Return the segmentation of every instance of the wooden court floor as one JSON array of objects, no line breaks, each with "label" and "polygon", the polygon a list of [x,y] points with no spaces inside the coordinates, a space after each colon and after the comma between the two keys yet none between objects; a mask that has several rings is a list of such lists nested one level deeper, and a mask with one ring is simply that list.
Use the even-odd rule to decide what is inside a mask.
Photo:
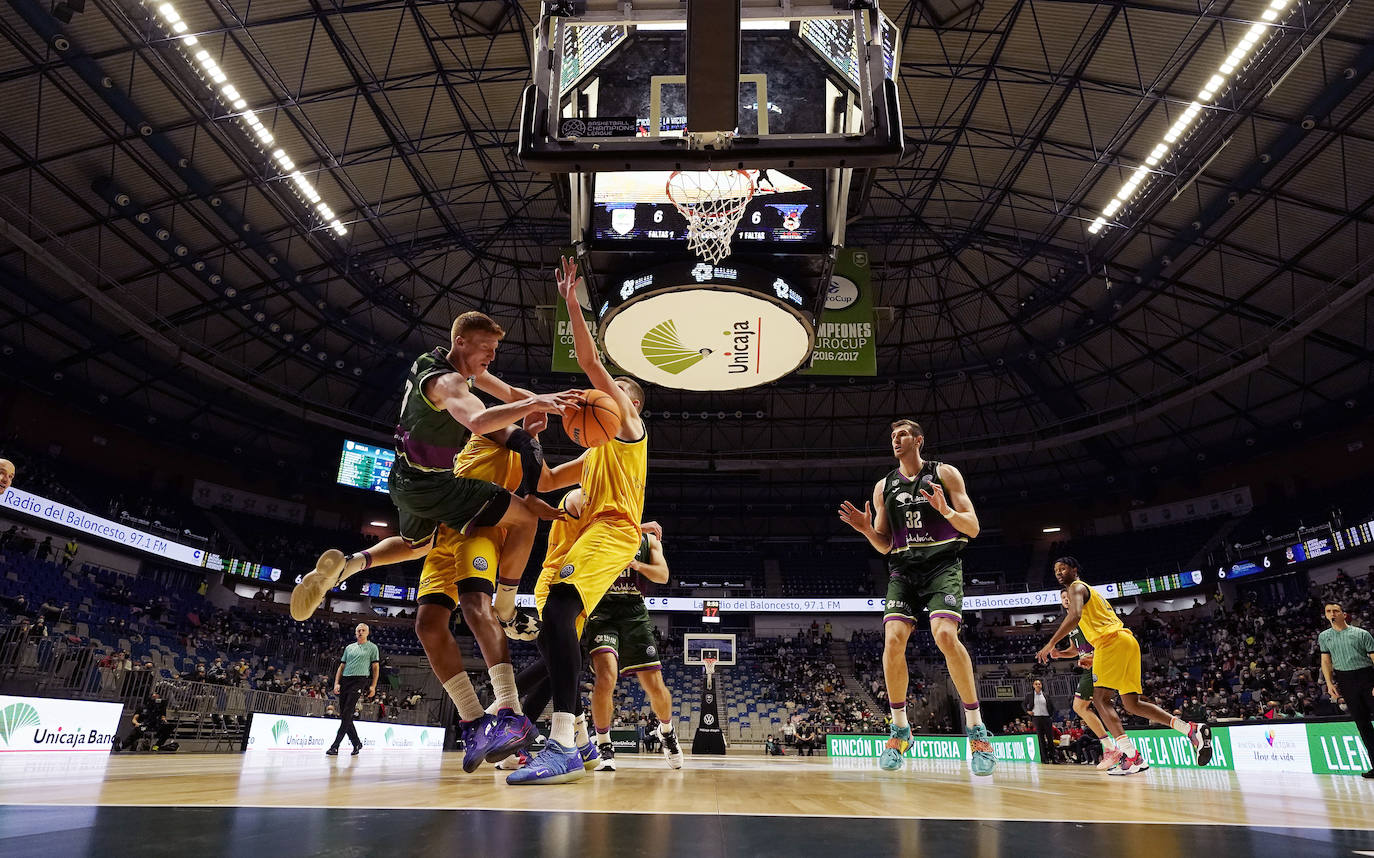
[{"label": "wooden court floor", "polygon": [[1258,776],[1230,772],[1159,769],[1120,779],[1083,767],[1003,764],[991,778],[975,778],[959,763],[910,761],[900,773],[881,772],[871,760],[759,757],[689,758],[683,771],[671,771],[660,758],[620,756],[616,773],[593,773],[574,785],[510,788],[491,766],[463,774],[460,755],[382,754],[328,758],[316,751],[278,751],[233,755],[0,754],[0,855],[195,855],[441,855],[461,849],[463,855],[842,856],[893,850],[904,856],[1199,855],[1209,858],[1260,855],[1284,856],[1374,855],[1374,782],[1352,777],[1305,775]]}]

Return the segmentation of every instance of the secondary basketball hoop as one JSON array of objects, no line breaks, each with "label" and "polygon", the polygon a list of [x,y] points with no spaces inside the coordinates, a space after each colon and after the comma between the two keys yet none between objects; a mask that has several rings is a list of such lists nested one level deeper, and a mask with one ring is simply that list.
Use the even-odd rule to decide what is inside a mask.
[{"label": "secondary basketball hoop", "polygon": [[665,191],[668,199],[687,220],[686,240],[688,249],[701,260],[714,264],[730,255],[732,238],[756,190],[756,184],[750,173],[744,170],[704,171],[675,170],[669,175]]}]

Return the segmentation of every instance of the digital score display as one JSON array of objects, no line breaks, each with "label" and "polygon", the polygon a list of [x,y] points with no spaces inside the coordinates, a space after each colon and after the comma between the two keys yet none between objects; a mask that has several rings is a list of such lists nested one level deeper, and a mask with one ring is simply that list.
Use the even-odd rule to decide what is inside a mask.
[{"label": "digital score display", "polygon": [[[815,246],[825,239],[824,171],[766,169],[748,171],[754,187],[752,193],[741,183],[732,197],[745,207],[732,241],[739,248],[776,248],[786,245]],[[596,174],[591,222],[593,238],[605,247],[633,243],[686,243],[687,220],[667,194],[670,171],[639,171],[626,173],[607,172]]]},{"label": "digital score display", "polygon": [[720,604],[719,600],[709,600],[703,600],[703,609],[702,622],[707,623],[720,624]]},{"label": "digital score display", "polygon": [[349,440],[344,442],[336,480],[339,484],[383,493],[387,493],[389,476],[394,465],[396,456],[393,450]]},{"label": "digital score display", "polygon": [[[858,42],[855,38],[852,19],[809,19],[802,22],[799,29],[800,37],[806,42],[837,71],[857,86],[860,82]],[[895,65],[897,50],[897,29],[885,15],[881,17],[885,75],[891,79],[895,79]]]},{"label": "digital score display", "polygon": [[1359,546],[1374,543],[1374,521],[1368,521],[1355,526],[1333,532],[1332,539],[1336,550],[1340,551]]},{"label": "digital score display", "polygon": [[1334,550],[1332,537],[1319,537],[1309,539],[1297,544],[1285,548],[1285,556],[1288,563],[1293,564],[1302,562],[1331,554]]},{"label": "digital score display", "polygon": [[1202,573],[1199,569],[1194,571],[1120,582],[1116,585],[1118,594],[1122,596],[1132,596],[1161,593],[1202,584]]},{"label": "digital score display", "polygon": [[601,24],[600,25],[563,26],[563,60],[560,75],[560,94],[566,93],[588,72],[596,67],[604,57],[627,37],[627,28],[623,25]]},{"label": "digital score display", "polygon": [[224,566],[224,573],[266,582],[277,582],[282,578],[282,569],[236,559],[229,559]]},{"label": "digital score display", "polygon": [[359,592],[360,595],[375,598],[397,600],[412,601],[417,597],[417,587],[404,587],[397,585],[385,584],[377,582],[369,582],[362,585]]}]

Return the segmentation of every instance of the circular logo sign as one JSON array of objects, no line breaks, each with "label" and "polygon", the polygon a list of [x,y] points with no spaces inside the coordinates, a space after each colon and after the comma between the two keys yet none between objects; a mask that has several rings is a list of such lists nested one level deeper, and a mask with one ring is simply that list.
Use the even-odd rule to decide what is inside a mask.
[{"label": "circular logo sign", "polygon": [[772,382],[796,370],[809,355],[811,346],[810,330],[793,312],[762,297],[740,292],[690,288],[644,297],[618,311],[605,325],[603,339],[608,357],[628,373],[640,379],[670,388],[707,391],[744,389]]},{"label": "circular logo sign", "polygon": [[827,292],[824,308],[828,310],[840,310],[850,307],[858,298],[858,287],[853,281],[843,276],[836,275],[832,277],[830,286]]},{"label": "circular logo sign", "polygon": [[565,579],[571,576],[574,572],[574,564],[567,564],[560,569],[559,577]]},{"label": "circular logo sign", "polygon": [[702,718],[702,724],[705,726],[713,726],[715,723],[715,719],[714,715],[710,713],[705,713]]},{"label": "circular logo sign", "polygon": [[577,137],[584,136],[587,130],[585,124],[581,119],[573,118],[563,119],[560,129],[561,136],[568,137]]},{"label": "circular logo sign", "polygon": [[488,561],[485,557],[479,556],[473,559],[472,564],[474,568],[479,571],[486,571],[488,568]]}]

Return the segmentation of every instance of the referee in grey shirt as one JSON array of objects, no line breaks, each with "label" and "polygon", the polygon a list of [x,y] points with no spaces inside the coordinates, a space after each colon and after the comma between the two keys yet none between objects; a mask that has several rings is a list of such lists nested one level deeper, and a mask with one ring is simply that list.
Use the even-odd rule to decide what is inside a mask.
[{"label": "referee in grey shirt", "polygon": [[[1374,757],[1374,714],[1371,710],[1374,705],[1374,636],[1367,630],[1348,624],[1341,603],[1326,602],[1324,612],[1332,627],[1321,632],[1318,638],[1321,655],[1322,670],[1331,699],[1335,702],[1344,697],[1348,710],[1364,743],[1367,755]],[[1368,779],[1374,779],[1374,768],[1362,775]]]},{"label": "referee in grey shirt", "polygon": [[379,651],[376,645],[368,641],[369,625],[360,622],[355,629],[356,642],[347,646],[336,671],[334,693],[339,696],[341,723],[333,743],[325,753],[332,756],[337,755],[339,747],[346,734],[353,746],[352,754],[356,756],[363,746],[353,724],[354,712],[359,698],[366,688],[368,699],[374,697],[379,673]]}]

